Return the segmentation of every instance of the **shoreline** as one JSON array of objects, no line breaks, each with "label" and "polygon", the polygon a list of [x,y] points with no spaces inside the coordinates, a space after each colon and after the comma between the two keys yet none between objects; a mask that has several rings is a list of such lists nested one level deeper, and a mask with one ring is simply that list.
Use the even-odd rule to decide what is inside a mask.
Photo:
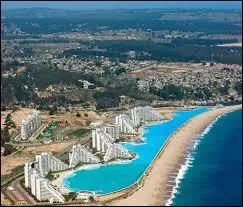
[{"label": "shoreline", "polygon": [[[51,181],[52,185],[57,189],[63,194],[66,194],[70,192],[74,192],[63,185],[62,183],[65,177],[68,177],[72,175],[76,172],[82,170],[90,170],[96,168],[98,168],[105,165],[124,164],[123,163],[131,162],[133,160],[117,159],[119,160],[112,161],[105,164],[100,163],[88,164],[83,165],[78,167],[75,169],[65,170],[67,171],[53,173],[54,175],[58,175],[59,176],[55,179]],[[136,158],[137,157],[133,158],[136,159]]]},{"label": "shoreline", "polygon": [[227,113],[231,112],[235,110],[242,109],[242,105],[237,105],[233,106],[228,106],[221,108],[215,108],[211,110],[197,116],[193,118],[185,124],[172,134],[168,141],[160,152],[158,156],[154,161],[150,169],[145,174],[145,178],[143,183],[141,187],[130,195],[119,199],[115,199],[115,195],[110,197],[114,197],[114,201],[106,202],[106,204],[111,205],[123,206],[130,205],[134,206],[137,205],[165,205],[171,196],[168,191],[174,188],[172,185],[170,189],[168,189],[168,182],[172,174],[176,174],[175,171],[178,173],[180,169],[177,167],[183,165],[188,154],[187,151],[188,146],[192,140],[196,140],[196,136],[200,134],[216,119],[220,116]]},{"label": "shoreline", "polygon": [[[121,164],[125,162],[129,162],[126,160],[116,160],[118,161],[109,162],[105,164],[86,164],[76,168],[77,169],[71,169],[61,172],[54,173],[54,175],[58,175],[58,177],[51,181],[52,185],[57,189],[58,189],[60,193],[65,194],[66,194],[73,191],[66,187],[62,184],[64,177],[68,177],[69,176],[77,171],[84,169],[90,169],[103,166],[104,165],[117,164]],[[143,125],[138,128],[138,134],[134,136],[133,136],[128,140],[123,140],[119,142],[121,143],[132,143],[136,144],[144,141],[143,132],[144,128],[150,125],[158,124],[162,122],[170,120],[174,115],[175,110],[170,110],[170,112],[167,111],[168,109],[164,112],[162,109],[162,114],[165,118],[164,120],[158,121],[153,121],[146,123],[148,124]],[[137,183],[141,179],[138,179],[138,181],[134,183],[130,186],[128,186],[123,189],[121,189],[111,193],[99,195],[100,197],[104,196],[111,195],[121,192],[130,188]],[[159,113],[161,113],[161,111],[159,108]],[[148,167],[152,164],[152,161],[151,163]],[[136,159],[137,155],[135,158],[132,159]],[[141,140],[138,142],[136,141]],[[188,110],[188,108],[185,109]],[[164,146],[160,147],[163,148],[163,147]],[[143,177],[143,176],[144,175],[140,176]]]},{"label": "shoreline", "polygon": [[[228,106],[221,108],[211,108],[211,110],[192,118],[175,131],[167,140],[161,148],[154,159],[139,180],[132,185],[112,193],[102,195],[98,195],[98,203],[94,204],[117,205],[165,205],[171,197],[171,194],[176,182],[168,183],[169,179],[173,174],[178,174],[182,165],[184,165],[188,155],[188,146],[192,140],[197,140],[196,136],[201,134],[212,122],[220,116],[229,112],[242,108],[242,105],[237,105],[235,106]],[[93,164],[89,165],[81,166],[76,169],[58,173],[60,176],[52,182],[58,188],[61,193],[67,193],[71,191],[62,185],[63,178],[74,172],[84,168],[89,170],[90,168],[102,166],[98,164]],[[187,133],[189,127],[189,136],[184,140],[181,138],[179,143],[175,143],[178,139],[180,137],[183,137],[183,133]],[[168,153],[173,162],[169,163],[165,157]],[[171,146],[177,144],[177,149],[171,151]],[[122,163],[122,161],[116,161],[108,164]],[[162,166],[166,166],[166,168],[160,167]],[[179,149],[178,148],[178,144],[180,144]],[[163,164],[159,164],[160,161]],[[72,205],[79,204],[75,202],[76,203]],[[175,179],[177,175],[174,176]]]}]

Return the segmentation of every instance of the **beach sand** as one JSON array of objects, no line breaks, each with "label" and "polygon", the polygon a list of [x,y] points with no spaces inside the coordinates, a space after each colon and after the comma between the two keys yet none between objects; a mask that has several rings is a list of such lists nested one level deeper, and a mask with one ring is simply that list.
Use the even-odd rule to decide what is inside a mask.
[{"label": "beach sand", "polygon": [[[149,170],[144,180],[142,187],[126,198],[119,199],[105,204],[108,205],[120,206],[139,205],[143,206],[154,205],[165,205],[166,201],[169,199],[170,195],[169,190],[173,189],[168,186],[168,181],[171,180],[171,175],[176,173],[180,164],[182,164],[182,160],[184,160],[188,145],[193,138],[201,132],[206,129],[207,126],[218,117],[223,114],[234,110],[242,108],[242,105],[235,106],[228,106],[226,107],[213,109],[197,116],[190,121],[174,134],[170,138],[165,148],[161,152]],[[120,194],[120,196],[122,192],[100,197],[100,201],[105,201],[105,200],[114,198]],[[173,186],[173,180],[171,184]]]},{"label": "beach sand", "polygon": [[63,178],[69,175],[74,173],[76,171],[83,169],[88,169],[98,167],[101,165],[99,164],[86,164],[88,165],[81,166],[74,170],[72,169],[66,171],[55,173],[53,174],[58,177],[51,182],[53,186],[63,194],[67,194],[72,191],[68,190],[70,189],[65,188],[62,184]]}]

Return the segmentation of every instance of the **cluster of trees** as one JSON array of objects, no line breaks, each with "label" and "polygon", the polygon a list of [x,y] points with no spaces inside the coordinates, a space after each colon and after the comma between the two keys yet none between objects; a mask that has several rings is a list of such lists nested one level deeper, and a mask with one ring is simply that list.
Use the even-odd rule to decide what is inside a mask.
[{"label": "cluster of trees", "polygon": [[9,61],[1,62],[1,72],[8,70],[12,68],[14,71],[17,70],[18,66],[23,66],[23,64],[21,64],[16,60],[12,60],[14,61]]},{"label": "cluster of trees", "polygon": [[[30,103],[31,101],[36,102],[41,102],[40,98],[33,92],[35,87],[37,87],[40,89],[44,89],[51,84],[57,84],[62,83],[67,85],[71,84],[75,85],[80,88],[83,88],[83,83],[77,80],[83,79],[87,80],[95,85],[101,86],[102,85],[95,76],[91,75],[84,75],[81,73],[77,73],[66,71],[56,70],[46,65],[42,65],[34,68],[33,66],[28,66],[28,72],[18,74],[14,77],[10,76],[6,78],[4,76],[2,79],[1,99],[1,103],[5,104],[5,105],[18,102]],[[58,97],[58,101],[61,102],[65,99],[68,102],[67,98],[63,97]],[[90,88],[93,89],[92,85]]]},{"label": "cluster of trees", "polygon": [[43,39],[29,40],[25,40],[19,41],[19,44],[31,44],[35,43],[33,44],[39,43],[37,44],[41,43],[44,44],[44,43],[48,44],[46,43],[68,43],[72,41],[73,40],[70,40],[62,38],[57,38],[53,39],[55,38],[52,38],[48,39]]},{"label": "cluster of trees", "polygon": [[3,155],[6,156],[12,153],[17,150],[11,145],[9,144],[5,144],[10,141],[10,138],[11,136],[9,132],[9,127],[13,127],[16,128],[16,126],[12,121],[10,118],[10,115],[7,115],[5,122],[5,126],[6,125],[2,131],[1,129],[1,146],[4,147],[4,151]]},{"label": "cluster of trees", "polygon": [[[137,56],[136,59],[141,60],[147,60],[170,61],[180,61],[185,62],[192,61],[196,62],[205,61],[211,61],[213,56],[213,61],[229,64],[242,64],[241,56],[242,54],[242,49],[234,47],[224,47],[210,46],[213,44],[218,44],[232,42],[232,40],[202,40],[198,39],[193,42],[193,40],[180,38],[175,40],[171,43],[163,44],[150,41],[138,40],[115,40],[97,41],[90,43],[97,46],[101,49],[106,49],[103,51],[89,51],[82,49],[72,49],[64,51],[62,55],[69,56],[76,55],[80,58],[101,56],[108,57],[112,60],[120,59],[118,60],[122,62],[128,61],[129,57],[126,53],[132,50],[137,52]],[[146,52],[151,55],[146,55],[142,52]]]},{"label": "cluster of trees", "polygon": [[242,95],[242,82],[237,82],[239,83],[236,83],[234,87],[238,94],[241,95]]},{"label": "cluster of trees", "polygon": [[75,192],[70,192],[66,195],[63,195],[65,199],[65,201],[72,201],[76,200],[77,196],[77,193]]},{"label": "cluster of trees", "polygon": [[99,111],[99,109],[107,108],[118,107],[119,105],[119,96],[113,92],[109,91],[105,91],[107,92],[96,92],[93,97],[95,98],[96,102],[96,107]]},{"label": "cluster of trees", "polygon": [[18,74],[14,77],[10,76],[2,79],[1,102],[7,105],[8,104],[13,103],[17,101],[19,102],[23,101],[24,102],[28,102],[28,103],[36,96],[33,92],[32,88],[34,85],[33,77],[32,79],[29,75],[29,73],[21,73],[23,74]]},{"label": "cluster of trees", "polygon": [[163,89],[159,89],[154,87],[150,87],[150,91],[151,93],[156,95],[166,100],[182,100],[184,96],[184,90],[182,88],[172,84],[168,84],[170,85],[166,85]]},{"label": "cluster of trees", "polygon": [[197,88],[195,89],[188,87],[177,86],[173,84],[168,84],[161,89],[154,87],[150,87],[150,93],[151,93],[160,97],[164,100],[181,100],[185,99],[198,100],[207,100],[211,98],[212,97],[212,93],[207,87]]},{"label": "cluster of trees", "polygon": [[46,176],[47,179],[51,181],[55,179],[55,177],[51,171],[51,169]]}]

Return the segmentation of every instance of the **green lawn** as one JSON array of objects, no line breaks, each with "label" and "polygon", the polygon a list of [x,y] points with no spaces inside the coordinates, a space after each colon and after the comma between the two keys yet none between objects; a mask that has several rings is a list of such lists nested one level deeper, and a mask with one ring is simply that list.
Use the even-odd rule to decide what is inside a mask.
[{"label": "green lawn", "polygon": [[79,129],[75,131],[70,134],[71,135],[75,136],[80,137],[87,133],[91,131],[91,129],[79,128],[81,129]]}]

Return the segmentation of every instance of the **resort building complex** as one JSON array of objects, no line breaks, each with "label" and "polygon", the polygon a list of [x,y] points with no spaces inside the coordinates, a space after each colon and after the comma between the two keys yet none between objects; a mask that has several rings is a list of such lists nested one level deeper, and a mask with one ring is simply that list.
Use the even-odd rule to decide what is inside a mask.
[{"label": "resort building complex", "polygon": [[26,120],[22,120],[21,129],[21,139],[23,140],[27,140],[30,136],[32,134],[41,126],[41,112],[37,110],[34,110],[33,114],[28,116],[28,117]]},{"label": "resort building complex", "polygon": [[109,125],[104,127],[106,133],[110,135],[110,136],[116,140],[119,139],[120,135],[120,129],[118,125]]},{"label": "resort building complex", "polygon": [[[131,158],[133,157],[132,153],[127,150],[119,144],[117,143],[113,143],[116,141],[115,140],[111,135],[106,132],[107,130],[107,128],[105,126],[104,128],[96,129],[92,131],[92,148],[98,150],[96,151],[105,153],[104,160],[106,162],[114,158]],[[109,130],[112,131],[112,127],[114,127],[113,129],[119,131],[119,128],[116,126],[110,126]]]},{"label": "resort building complex", "polygon": [[136,130],[142,122],[149,121],[155,121],[162,120],[164,117],[160,114],[152,107],[147,106],[145,107],[136,107],[132,109],[130,115],[120,114],[117,116],[116,117],[116,124],[119,126],[121,133],[128,134],[136,134]]},{"label": "resort building complex", "polygon": [[38,200],[42,201],[46,201],[47,200],[51,202],[64,202],[64,198],[59,191],[56,190],[51,184],[49,180],[45,178],[50,171],[54,172],[57,171],[64,170],[68,169],[68,165],[66,164],[49,153],[41,153],[40,155],[36,155],[36,159],[34,162],[26,163],[25,164],[24,170],[25,176],[25,186],[30,188],[31,189],[31,193],[36,196]]},{"label": "resort building complex", "polygon": [[51,185],[49,180],[42,177],[41,176],[38,171],[39,170],[34,169],[31,175],[31,193],[36,196],[37,199],[41,201],[48,201],[51,203],[55,202],[59,202],[63,203],[65,200],[65,199],[59,191],[58,191]]},{"label": "resort building complex", "polygon": [[126,158],[128,159],[133,157],[133,154],[129,151],[123,147],[119,144],[115,143],[111,144],[110,144],[107,151],[106,152],[105,156],[104,157],[104,161],[106,162],[114,158]]},{"label": "resort building complex", "polygon": [[155,121],[162,120],[164,117],[160,114],[152,107],[147,106],[145,107],[136,107],[132,109],[131,110],[131,117],[132,121],[136,127],[137,126],[142,122],[147,121]]},{"label": "resort building complex", "polygon": [[115,140],[114,138],[109,135],[109,134],[105,132],[105,128],[99,128],[92,131],[92,148],[95,149],[100,152],[106,152],[110,144],[114,142]]},{"label": "resort building complex", "polygon": [[75,167],[75,166],[80,163],[96,163],[100,162],[100,159],[95,156],[90,152],[83,146],[79,144],[80,145],[73,145],[71,152],[69,154],[69,167]]},{"label": "resort building complex", "polygon": [[36,155],[36,167],[40,172],[43,176],[43,177],[47,175],[49,171],[56,172],[54,171],[59,171],[68,169],[68,165],[57,158],[49,153],[41,153],[40,155]]},{"label": "resort building complex", "polygon": [[128,134],[136,134],[135,127],[134,123],[132,121],[127,115],[123,114],[118,114],[120,115],[116,116],[116,124],[119,126],[121,133]]},{"label": "resort building complex", "polygon": [[[116,125],[109,125],[92,130],[92,152],[87,149],[83,146],[79,144],[73,145],[71,150],[68,155],[69,161],[69,165],[63,162],[50,153],[42,153],[36,156],[35,160],[33,162],[25,163],[24,171],[25,177],[25,186],[31,189],[31,193],[40,201],[59,202],[64,202],[65,200],[62,194],[56,189],[54,187],[48,179],[50,172],[55,172],[72,169],[80,163],[88,163],[90,164],[101,163],[101,161],[107,162],[116,158],[128,159],[132,159],[135,155],[117,142],[122,134],[134,135],[142,122],[160,120],[164,118],[151,107],[138,107],[131,109],[130,115],[120,114],[116,116]],[[41,125],[40,111],[33,111],[35,112],[22,123],[21,133],[25,139],[35,130]],[[90,196],[89,194],[85,193],[81,197]]]}]

